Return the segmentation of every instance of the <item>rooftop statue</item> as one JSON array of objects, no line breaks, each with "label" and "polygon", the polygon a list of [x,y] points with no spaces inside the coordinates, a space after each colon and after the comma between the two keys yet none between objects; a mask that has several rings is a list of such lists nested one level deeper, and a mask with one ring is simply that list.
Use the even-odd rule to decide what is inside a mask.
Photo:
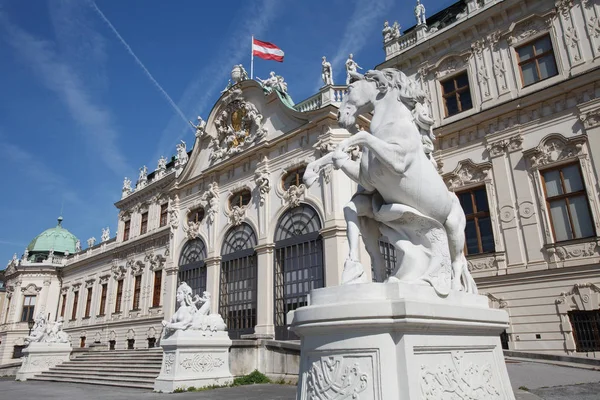
[{"label": "rooftop statue", "polygon": [[81,250],[81,242],[78,238],[75,245],[75,250],[76,252],[80,252]]},{"label": "rooftop statue", "polygon": [[163,156],[161,156],[158,161],[157,166],[157,170],[160,171],[165,171],[166,169],[167,159]]},{"label": "rooftop statue", "polygon": [[[176,297],[178,308],[169,321],[163,320],[162,324],[164,328],[163,338],[167,338],[179,330],[197,330],[202,336],[209,336],[214,332],[226,330],[226,326],[222,318],[219,314],[210,314],[211,302],[211,296],[209,292],[204,292],[202,297],[196,296],[192,299],[192,291],[191,287],[182,281],[177,290]],[[196,306],[201,304],[199,310]]]},{"label": "rooftop statue", "polygon": [[349,85],[351,81],[351,73],[356,73],[358,68],[359,69],[363,69],[353,60],[353,54],[351,53],[345,64],[347,73],[347,76],[346,85]]},{"label": "rooftop statue", "polygon": [[423,4],[421,4],[420,0],[417,0],[417,3],[414,9],[414,13],[417,20],[417,25],[426,24],[426,20],[425,13],[426,12],[425,7]]},{"label": "rooftop statue", "polygon": [[132,184],[131,180],[127,177],[125,177],[123,182],[122,193],[122,198],[126,197],[128,195],[132,192],[132,189],[131,184]]},{"label": "rooftop statue", "polygon": [[384,43],[388,42],[388,41],[392,40],[393,36],[393,31],[391,27],[390,28],[389,23],[387,20],[384,22],[384,26],[382,32]]},{"label": "rooftop statue", "polygon": [[334,84],[333,80],[333,76],[331,63],[327,61],[325,56],[323,56],[322,59],[322,79],[324,83],[325,86]]},{"label": "rooftop statue", "polygon": [[402,35],[400,29],[401,31],[401,27],[397,21],[395,21],[392,27],[392,34],[393,38],[398,38]]},{"label": "rooftop statue", "polygon": [[35,321],[31,334],[25,338],[25,344],[28,345],[31,343],[70,343],[68,336],[62,329],[63,321],[63,317],[59,317],[57,321],[53,323],[47,323],[46,319],[43,313],[39,313]]},{"label": "rooftop statue", "polygon": [[136,182],[136,187],[142,187],[146,186],[147,182],[147,167],[144,165],[140,170],[137,183]]},{"label": "rooftop statue", "polygon": [[282,76],[276,75],[274,71],[270,71],[270,77],[265,80],[259,79],[261,78],[256,78],[263,86],[268,91],[276,90],[282,93],[287,93],[287,83],[284,82],[284,78]]},{"label": "rooftop statue", "polygon": [[89,248],[90,248],[94,246],[96,241],[96,238],[94,237],[92,237],[87,240],[88,249]]},{"label": "rooftop statue", "polygon": [[110,238],[110,229],[108,226],[105,230],[103,227],[102,232],[101,241],[104,242],[108,241]]},{"label": "rooftop statue", "polygon": [[[370,70],[364,76],[355,72],[349,72],[353,80],[341,105],[338,117],[340,126],[349,130],[352,135],[338,144],[334,151],[308,165],[303,179],[308,186],[315,182],[315,171],[331,163],[360,185],[358,190],[344,209],[350,250],[342,276],[342,284],[365,282],[364,268],[358,261],[360,233],[370,256],[376,281],[398,281],[431,285],[439,295],[447,295],[451,289],[477,293],[476,285],[468,270],[464,249],[466,219],[457,196],[449,191],[426,153],[422,143],[422,133],[415,121],[414,112],[425,96],[414,81],[397,69]],[[400,255],[392,274],[387,278],[384,258],[379,247],[379,236],[385,236]],[[365,107],[373,107],[374,113],[370,126],[372,132],[356,131],[356,116]],[[349,147],[360,145],[363,153],[360,160],[354,161],[348,153]]]},{"label": "rooftop statue", "polygon": [[198,122],[197,125],[192,124],[190,120],[190,123],[194,128],[196,132],[195,134],[196,138],[200,138],[203,137],[206,132],[206,121],[203,120],[201,116],[198,116],[197,119]]}]

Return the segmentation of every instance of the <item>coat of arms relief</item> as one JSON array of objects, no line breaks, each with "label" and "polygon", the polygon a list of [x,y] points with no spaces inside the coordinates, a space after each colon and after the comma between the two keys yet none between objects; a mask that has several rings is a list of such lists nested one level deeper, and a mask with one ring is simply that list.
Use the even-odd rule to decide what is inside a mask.
[{"label": "coat of arms relief", "polygon": [[215,119],[215,124],[217,136],[212,139],[209,146],[211,153],[209,158],[211,162],[217,162],[228,156],[242,152],[254,143],[266,136],[266,130],[263,126],[263,117],[258,111],[255,105],[242,98],[241,94],[241,90],[237,89],[226,99],[230,101]]}]

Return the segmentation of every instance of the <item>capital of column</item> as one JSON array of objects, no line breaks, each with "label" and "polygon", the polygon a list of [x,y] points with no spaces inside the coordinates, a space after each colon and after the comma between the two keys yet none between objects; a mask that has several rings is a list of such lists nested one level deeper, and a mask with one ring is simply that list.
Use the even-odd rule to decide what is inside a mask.
[{"label": "capital of column", "polygon": [[275,247],[275,244],[273,243],[265,243],[267,244],[262,244],[254,247],[257,254],[268,253],[272,253]]}]

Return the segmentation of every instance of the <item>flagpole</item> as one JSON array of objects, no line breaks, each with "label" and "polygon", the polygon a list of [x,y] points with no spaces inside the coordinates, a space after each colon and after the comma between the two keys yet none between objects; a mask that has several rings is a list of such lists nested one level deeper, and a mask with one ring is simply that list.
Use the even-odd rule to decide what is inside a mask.
[{"label": "flagpole", "polygon": [[252,39],[251,46],[251,68],[250,79],[253,79],[253,59],[254,61],[253,52],[253,48],[254,38],[252,34],[251,41]]}]

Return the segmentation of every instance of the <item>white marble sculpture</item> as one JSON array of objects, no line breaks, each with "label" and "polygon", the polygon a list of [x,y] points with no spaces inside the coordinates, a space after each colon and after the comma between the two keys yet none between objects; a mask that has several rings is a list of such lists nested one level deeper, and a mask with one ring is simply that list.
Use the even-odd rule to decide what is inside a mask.
[{"label": "white marble sculpture", "polygon": [[269,91],[276,90],[283,93],[287,93],[287,84],[282,76],[276,75],[274,71],[270,71],[270,77],[265,80],[259,78],[255,78]]},{"label": "white marble sculpture", "polygon": [[123,182],[122,193],[122,198],[124,198],[130,194],[132,192],[131,181],[128,177],[125,177]]},{"label": "white marble sculpture", "polygon": [[186,143],[182,140],[181,139],[181,143],[177,144],[176,148],[177,150],[177,157],[175,162],[176,176],[179,176],[183,170],[183,168],[187,163],[189,158],[187,152],[186,147]]},{"label": "white marble sculpture", "polygon": [[357,73],[358,68],[359,69],[363,69],[354,61],[353,56],[353,54],[351,53],[345,63],[345,65],[347,73],[346,85],[349,85],[351,81],[351,76],[353,73]]},{"label": "white marble sculpture", "polygon": [[96,238],[94,237],[92,237],[87,240],[88,249],[89,248],[90,248],[94,246],[96,241]]},{"label": "white marble sculpture", "polygon": [[147,180],[148,171],[147,173],[147,167],[144,165],[140,170],[137,183],[136,184],[136,188],[142,188],[146,186],[148,181]]},{"label": "white marble sculpture", "polygon": [[168,159],[163,156],[161,156],[158,161],[157,163],[157,167],[156,172],[157,170],[156,177],[156,178],[160,178],[165,175],[166,171],[167,160]]},{"label": "white marble sculpture", "polygon": [[417,25],[426,24],[426,20],[425,13],[426,12],[425,7],[423,4],[421,4],[420,0],[417,0],[417,3],[414,9],[414,13],[417,20]]},{"label": "white marble sculpture", "polygon": [[387,19],[384,23],[384,28],[383,26],[382,32],[384,43],[386,43],[391,40],[392,40],[393,36],[392,35],[392,29],[389,25],[389,21],[388,23]]},{"label": "white marble sculpture", "polygon": [[52,323],[48,323],[43,313],[39,313],[35,321],[31,334],[24,339],[25,344],[36,343],[70,343],[68,336],[62,329],[63,322],[63,318],[59,317],[57,321]]},{"label": "white marble sculpture", "polygon": [[392,27],[392,34],[393,38],[398,38],[402,35],[401,31],[401,27],[398,22],[399,21],[395,21]]},{"label": "white marble sculpture", "polygon": [[24,251],[22,258],[22,261],[28,261],[29,257],[29,250],[26,248]]},{"label": "white marble sculpture", "polygon": [[107,228],[103,228],[102,231],[101,241],[104,242],[108,241],[110,238],[110,229],[108,226]]},{"label": "white marble sculpture", "polygon": [[[219,314],[210,314],[211,302],[211,296],[209,292],[204,292],[202,297],[196,296],[192,299],[192,289],[183,281],[179,286],[176,293],[176,299],[178,308],[169,321],[161,321],[164,328],[163,338],[167,338],[179,330],[183,331],[188,330],[198,331],[200,336],[211,336],[214,332],[226,330],[226,326],[222,318]],[[197,305],[201,305],[199,309]]]},{"label": "white marble sculpture", "polygon": [[206,121],[203,120],[201,116],[197,116],[197,121],[198,121],[196,125],[192,124],[195,130],[195,134],[196,138],[201,138],[205,135],[206,131]]},{"label": "white marble sculpture", "polygon": [[[428,283],[441,295],[447,295],[451,288],[476,294],[476,286],[469,272],[464,252],[465,215],[455,194],[449,191],[423,148],[422,135],[414,119],[415,107],[424,96],[415,82],[396,69],[369,70],[365,75],[351,72],[353,81],[341,105],[338,117],[340,126],[350,130],[353,135],[339,144],[333,152],[308,165],[303,179],[309,187],[315,180],[315,171],[331,163],[359,184],[359,189],[344,210],[350,251],[344,266],[342,283],[365,282],[364,268],[358,261],[360,233],[370,256],[375,279],[380,282],[386,280],[385,262],[379,247],[379,236],[386,236],[399,255],[396,267],[388,280],[415,283]],[[375,110],[371,125],[372,132],[356,131],[356,115],[364,106],[372,106]],[[360,145],[363,153],[359,161],[353,161],[347,152],[348,147]]]},{"label": "white marble sculpture", "polygon": [[76,243],[75,244],[75,250],[76,252],[80,252],[82,250],[81,247],[81,243],[80,239],[77,239]]},{"label": "white marble sculpture", "polygon": [[322,59],[322,79],[324,83],[325,86],[330,85],[334,85],[333,79],[333,75],[331,63],[327,61],[325,56],[323,56]]}]

